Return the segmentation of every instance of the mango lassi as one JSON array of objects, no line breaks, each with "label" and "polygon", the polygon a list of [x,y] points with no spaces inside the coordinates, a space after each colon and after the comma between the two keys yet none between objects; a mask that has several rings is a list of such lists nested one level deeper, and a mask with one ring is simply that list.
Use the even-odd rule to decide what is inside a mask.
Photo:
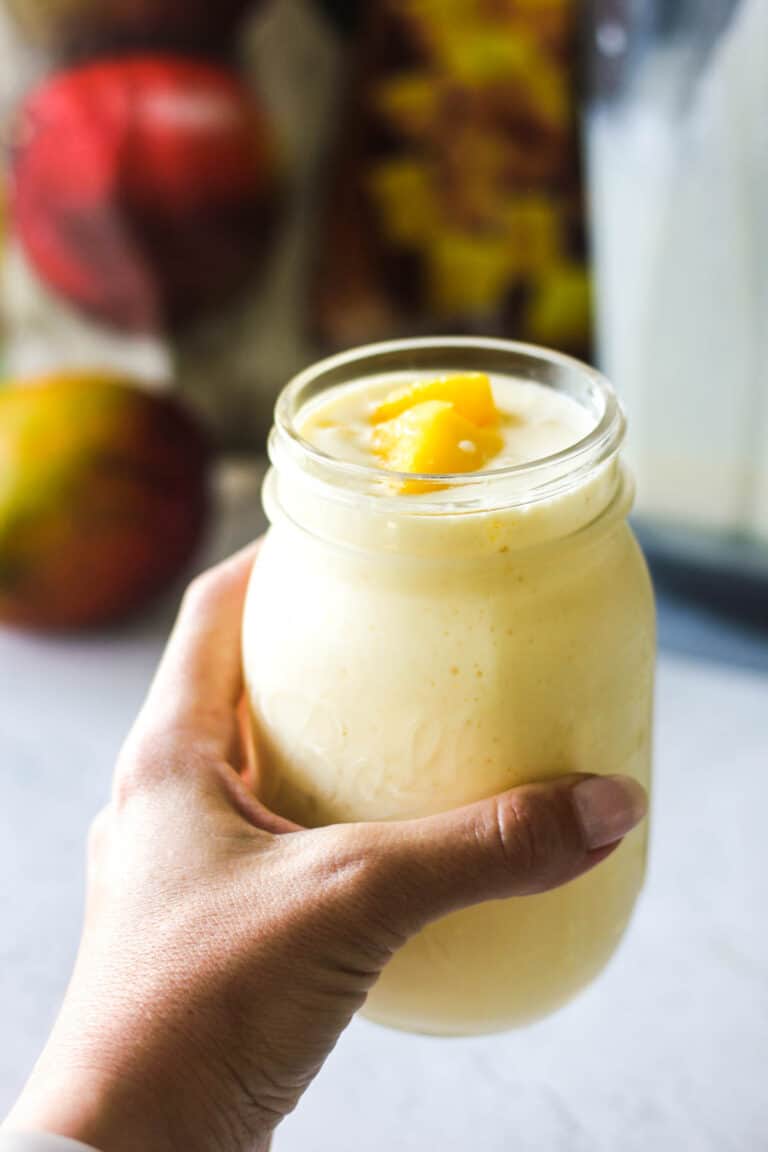
[{"label": "mango lassi", "polygon": [[[523,783],[574,771],[625,772],[649,783],[654,649],[653,599],[645,565],[626,522],[632,488],[618,458],[624,422],[608,385],[589,369],[552,353],[468,339],[409,343],[361,351],[319,366],[289,387],[278,408],[265,501],[272,525],[252,580],[244,627],[244,663],[262,769],[264,799],[272,808],[307,827],[345,821],[411,818],[442,811]],[[439,1034],[473,1034],[521,1025],[557,1009],[594,978],[612,955],[628,923],[645,871],[645,830],[639,829],[599,868],[555,893],[480,906],[434,923],[397,954],[367,1001],[366,1014],[393,1027]]]}]

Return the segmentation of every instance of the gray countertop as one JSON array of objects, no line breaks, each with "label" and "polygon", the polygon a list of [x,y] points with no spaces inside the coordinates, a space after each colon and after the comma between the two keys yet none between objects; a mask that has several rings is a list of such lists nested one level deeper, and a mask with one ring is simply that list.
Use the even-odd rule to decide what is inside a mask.
[{"label": "gray countertop", "polygon": [[[663,607],[662,634],[672,633],[675,651],[663,650],[659,670],[656,784],[650,878],[631,930],[617,958],[597,984],[557,1017],[522,1032],[479,1040],[437,1041],[394,1034],[356,1021],[276,1143],[276,1152],[419,1151],[433,1145],[445,1152],[617,1152],[761,1152],[768,1149],[768,681],[758,657],[751,670],[679,656],[692,622],[674,627],[674,606]],[[173,613],[171,600],[129,629],[88,639],[51,641],[0,633],[0,1053],[0,1114],[11,1104],[48,1032],[74,959],[82,908],[84,838],[89,822],[108,796],[112,764],[156,664]],[[261,521],[254,481],[232,480],[210,554],[223,554],[255,534]]]}]

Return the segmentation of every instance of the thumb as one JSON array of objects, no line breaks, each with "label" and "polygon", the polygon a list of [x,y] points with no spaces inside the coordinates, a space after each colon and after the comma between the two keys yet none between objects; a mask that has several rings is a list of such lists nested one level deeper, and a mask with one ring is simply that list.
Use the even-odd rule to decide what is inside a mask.
[{"label": "thumb", "polygon": [[644,789],[631,778],[619,776],[581,776],[521,787],[501,795],[443,815],[397,824],[379,825],[376,841],[376,900],[379,913],[405,935],[411,935],[431,921],[455,910],[488,900],[542,893],[575,879],[605,859],[623,837],[645,817],[648,803]]}]

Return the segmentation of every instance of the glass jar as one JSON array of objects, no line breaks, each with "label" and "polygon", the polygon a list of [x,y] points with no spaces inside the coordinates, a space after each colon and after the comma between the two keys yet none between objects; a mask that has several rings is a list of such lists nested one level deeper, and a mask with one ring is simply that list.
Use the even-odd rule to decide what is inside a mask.
[{"label": "glass jar", "polygon": [[[521,784],[572,772],[627,773],[649,785],[655,633],[652,590],[643,558],[626,521],[634,490],[619,456],[626,425],[613,392],[601,375],[563,355],[503,341],[457,338],[407,341],[364,348],[325,361],[294,379],[278,402],[264,502],[272,525],[252,579],[244,626],[244,660],[263,777],[263,798],[274,810],[308,827],[338,822],[415,818],[444,811]],[[627,925],[645,874],[646,831],[638,830],[597,870],[550,894],[482,905],[435,922],[397,954],[367,1001],[366,1015],[389,1026],[435,1034],[474,1034],[519,1026],[557,1009],[593,979],[611,957]],[[300,438],[295,419],[307,401],[335,385],[409,371],[479,371],[532,380],[569,394],[593,414],[595,430],[567,451],[527,465],[441,479],[442,492],[398,495],[391,473],[330,458]]]}]

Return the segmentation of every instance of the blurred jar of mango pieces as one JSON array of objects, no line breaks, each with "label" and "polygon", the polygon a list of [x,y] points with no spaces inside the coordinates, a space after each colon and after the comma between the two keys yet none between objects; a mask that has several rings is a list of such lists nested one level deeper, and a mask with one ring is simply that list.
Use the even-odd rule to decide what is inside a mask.
[{"label": "blurred jar of mango pieces", "polygon": [[356,74],[349,87],[331,193],[326,246],[315,297],[317,326],[327,344],[336,345],[411,330],[478,330],[544,342],[589,358],[591,347],[591,298],[582,179],[577,74],[577,0],[383,0],[367,7]]}]

